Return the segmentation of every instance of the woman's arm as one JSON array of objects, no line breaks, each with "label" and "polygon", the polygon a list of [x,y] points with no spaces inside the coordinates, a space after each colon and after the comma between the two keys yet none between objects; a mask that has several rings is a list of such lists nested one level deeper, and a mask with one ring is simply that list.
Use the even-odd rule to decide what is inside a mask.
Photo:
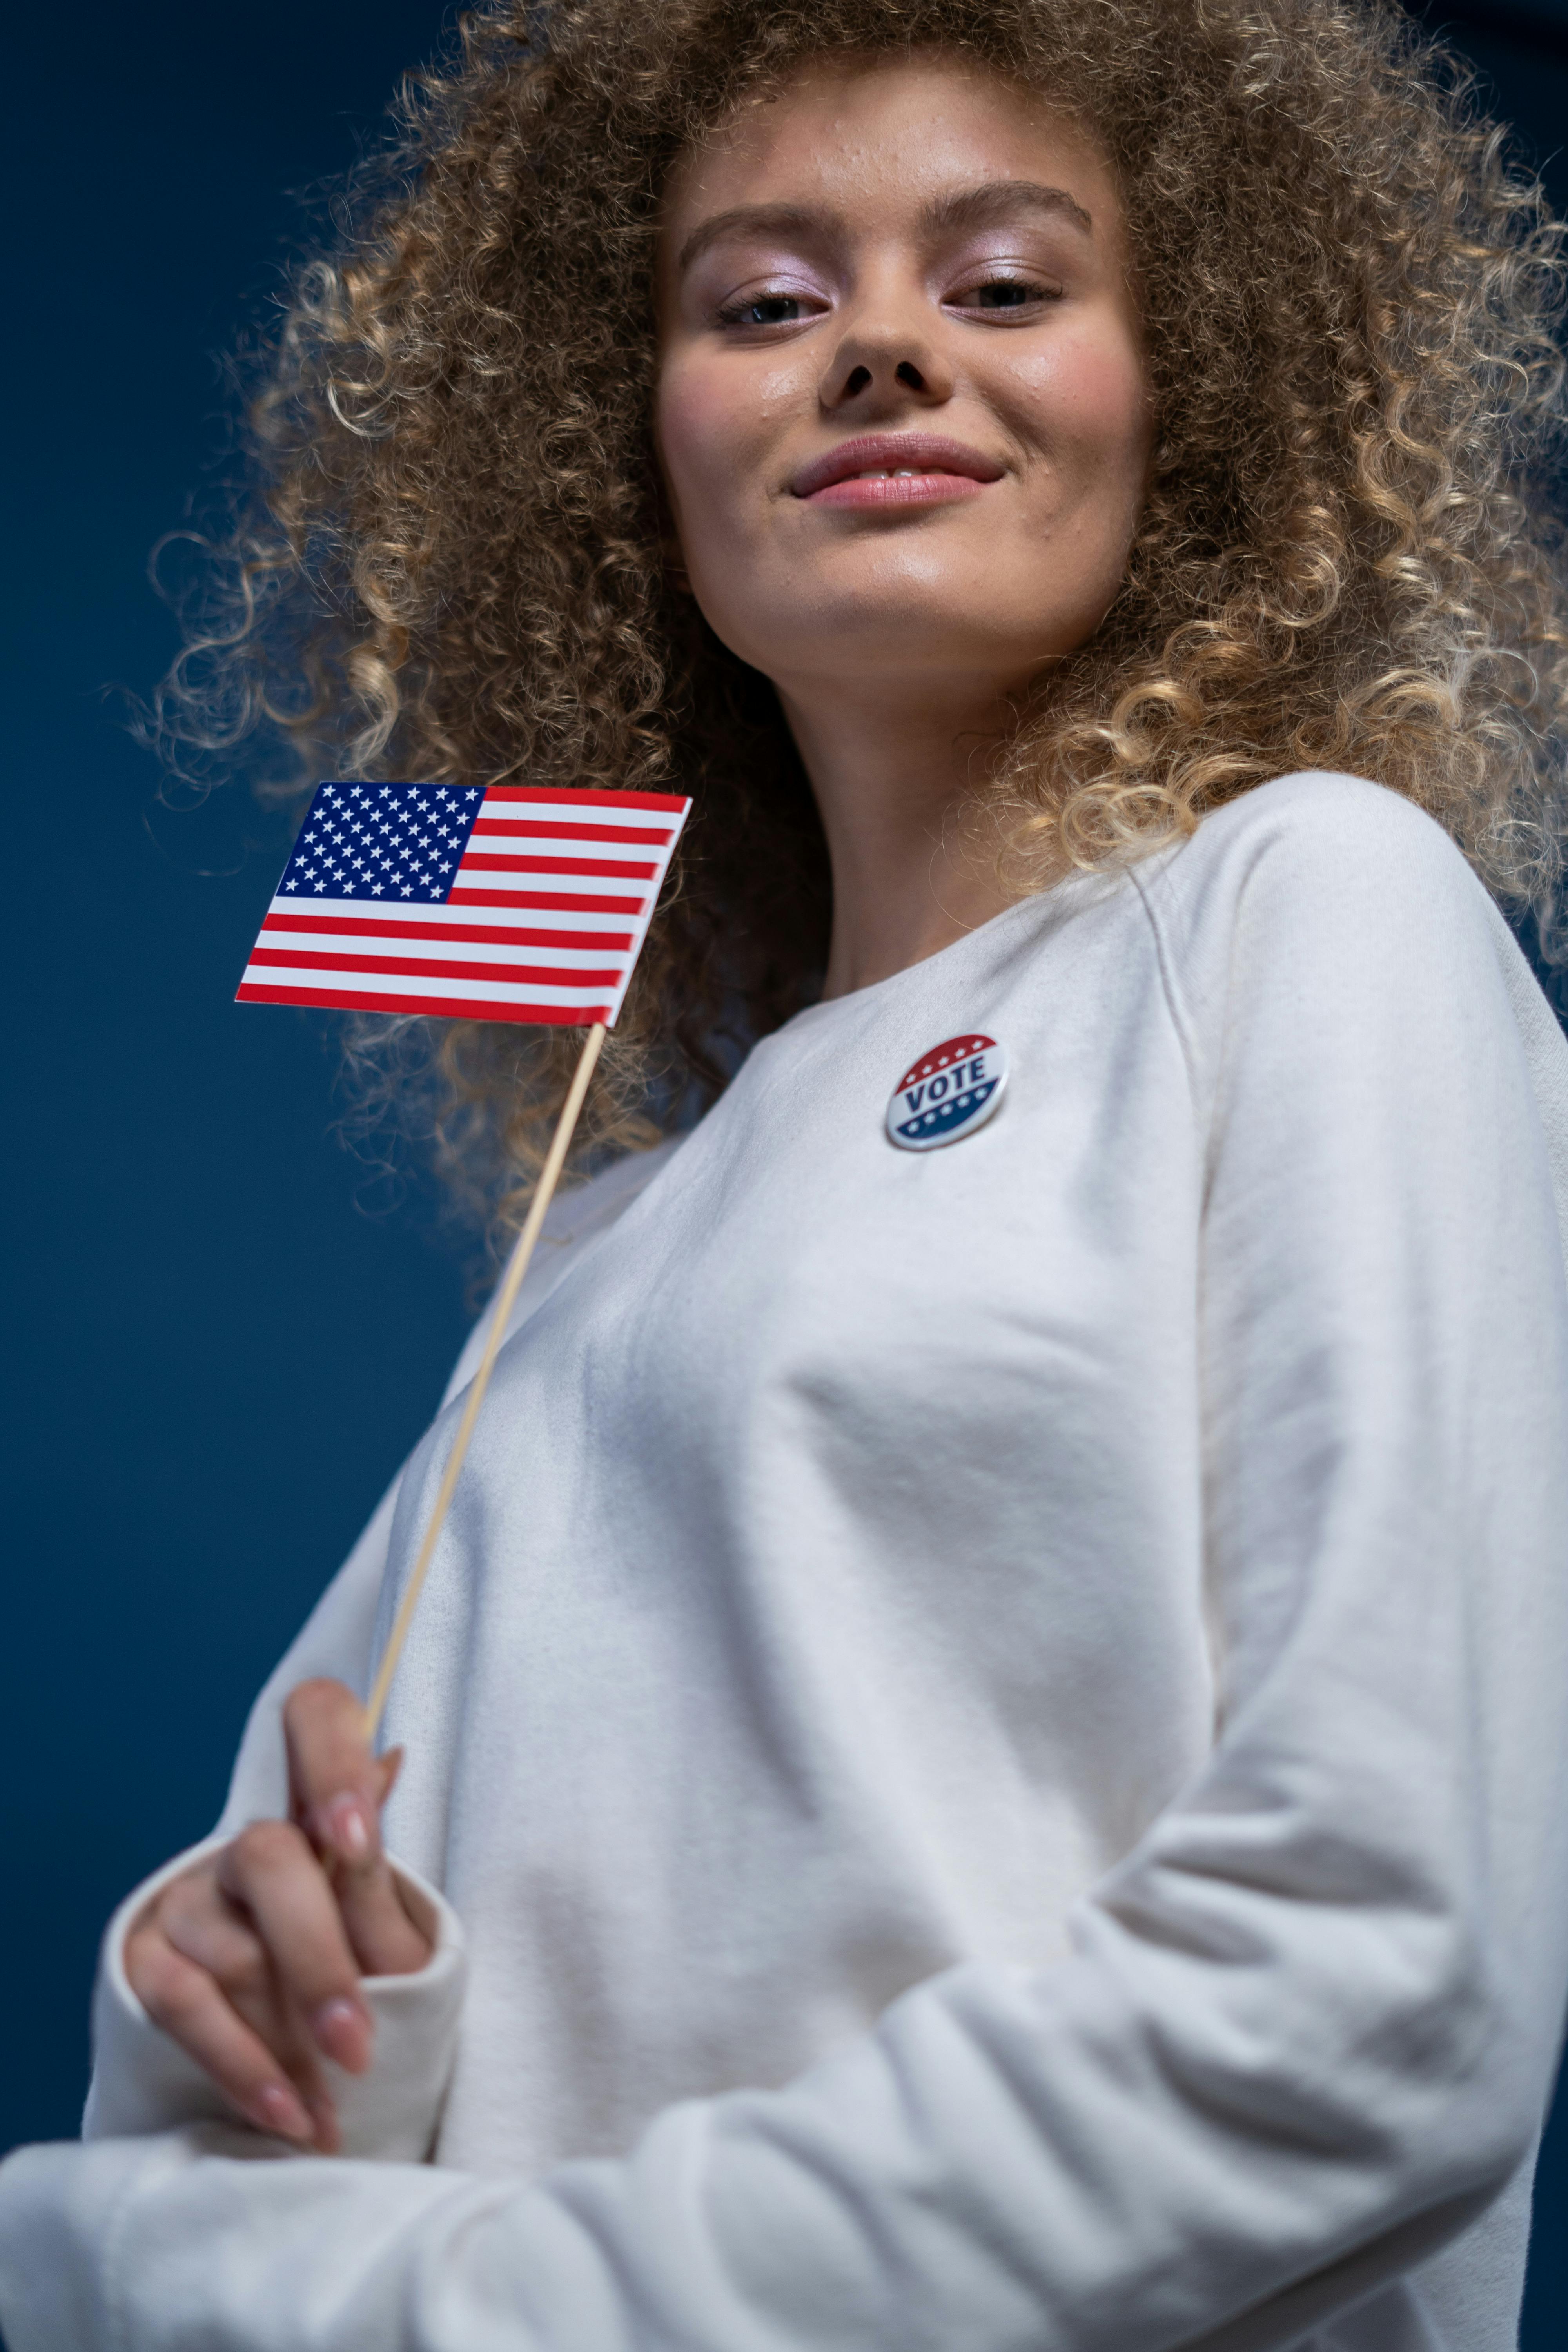
[{"label": "woman's arm", "polygon": [[[467,1969],[461,1926],[438,1894],[383,1856],[377,1827],[384,1769],[362,1751],[354,1700],[331,1672],[364,1688],[393,1497],[389,1496],[252,1709],[222,1822],[213,1835],[156,1873],[121,1905],[106,1931],[93,2004],[94,2071],[82,2132],[88,2140],[146,2135],[195,2122],[251,2119],[364,2156],[423,2157],[433,2137],[455,2049]],[[343,1853],[330,1878],[319,1863],[346,1795],[370,1825],[363,1853]],[[348,2013],[315,2034],[310,2018],[336,1998]],[[269,2115],[258,2097],[269,2088],[298,2111]]]},{"label": "woman's arm", "polygon": [[[139,2135],[192,2122],[262,2116],[258,2093],[282,2094],[278,2126],[363,2155],[398,2157],[423,2152],[434,2133],[455,2042],[466,1969],[461,1927],[437,1893],[405,1871],[383,1867],[376,1835],[384,1776],[359,1748],[335,1765],[330,1720],[303,1758],[285,1724],[303,1685],[326,1680],[363,1696],[372,1677],[374,1629],[400,1478],[393,1483],[344,1565],[258,1696],[246,1727],[222,1817],[212,1837],[160,1869],[120,1906],[107,1931],[94,1998],[94,2073],[83,2129],[87,2138]],[[567,1273],[584,1247],[610,1228],[676,1147],[675,1141],[615,1163],[584,1189],[557,1199],[508,1328],[514,1331]],[[332,1817],[341,1800],[352,1799],[371,1830],[359,1853],[339,1844],[334,1872],[340,1903],[326,1906],[310,1843],[278,1832],[316,1812],[315,1846],[333,1846]],[[289,1989],[296,2021],[337,1997],[355,2011],[322,2039],[275,2017],[275,1987],[255,1983],[262,1948]],[[442,1400],[448,1405],[473,1375],[490,1328],[488,1308],[463,1348]],[[408,1929],[412,1918],[435,1953],[428,1966]],[[314,2102],[313,2122],[290,2100],[299,2090]],[[366,2026],[377,2056],[369,2074]]]},{"label": "woman's arm", "polygon": [[[0,2174],[0,2309],[14,2352],[412,2352],[811,2351],[1265,2351],[1373,2292],[1459,2231],[1514,2175],[1537,2127],[1563,2007],[1568,1910],[1563,1809],[1568,1594],[1568,1303],[1540,1115],[1487,908],[1436,829],[1362,787],[1335,828],[1237,834],[1247,872],[1217,889],[1218,851],[1152,894],[1212,1151],[1203,1305],[1212,1614],[1222,1666],[1221,1714],[1210,1762],[1076,1915],[1073,1957],[1040,1972],[975,1964],[923,1985],[787,2089],[687,2103],[660,2115],[626,2158],[564,2167],[539,2185],[311,2158],[247,2161],[221,2132],[19,2155]],[[1416,2306],[1392,2313],[1381,2341],[1421,2340]]]},{"label": "woman's arm", "polygon": [[[360,1698],[340,1681],[318,1677],[296,1686],[282,1710],[290,1784],[285,1817],[254,1822],[165,1875],[133,1915],[121,1948],[108,1955],[108,1973],[121,1969],[124,1988],[161,2031],[201,2067],[237,2113],[264,2129],[331,2154],[342,2147],[336,2095],[342,2079],[365,2076],[374,2063],[376,2023],[366,1985],[426,1974],[436,1940],[436,1907],[400,1879],[381,1842],[381,1811],[401,1758],[371,1754]],[[102,2103],[90,2137],[105,2128]]]},{"label": "woman's arm", "polygon": [[[305,1681],[330,1675],[362,1690],[368,1685],[372,1639],[398,1484],[395,1480],[346,1560],[258,1696],[245,1727],[222,1817],[211,1836],[161,1868],[121,1904],[106,1930],[93,2002],[94,2068],[82,2129],[87,2139],[148,2132],[195,2119],[234,2119],[237,2076],[230,2070],[226,2096],[200,2059],[211,2039],[198,2032],[181,2042],[155,2023],[127,1970],[127,1947],[153,1914],[202,1890],[216,1904],[216,1878],[226,1853],[250,1822],[287,1822],[290,1810],[289,1763],[282,1714],[289,1693]],[[253,2090],[279,2070],[252,2065]],[[333,2089],[347,2090],[353,2078],[333,2068]]]}]

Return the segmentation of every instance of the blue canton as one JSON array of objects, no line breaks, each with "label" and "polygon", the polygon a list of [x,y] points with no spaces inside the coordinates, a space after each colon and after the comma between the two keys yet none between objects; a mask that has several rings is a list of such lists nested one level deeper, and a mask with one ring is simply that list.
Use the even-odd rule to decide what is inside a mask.
[{"label": "blue canton", "polygon": [[451,887],[484,797],[482,789],[406,782],[357,783],[336,782],[320,785],[279,887],[279,895],[303,900],[319,898],[443,902]]}]

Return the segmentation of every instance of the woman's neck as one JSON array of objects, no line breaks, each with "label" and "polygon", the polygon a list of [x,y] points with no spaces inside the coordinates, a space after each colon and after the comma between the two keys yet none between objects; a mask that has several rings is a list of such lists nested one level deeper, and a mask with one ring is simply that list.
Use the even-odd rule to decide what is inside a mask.
[{"label": "woman's neck", "polygon": [[814,790],[826,831],[833,879],[833,924],[824,996],[837,997],[887,978],[951,944],[1014,902],[997,871],[996,835],[979,818],[977,793],[1015,725],[1012,704],[990,689],[977,694],[971,681],[905,678],[886,685],[858,682],[796,693],[780,683],[780,700]]}]

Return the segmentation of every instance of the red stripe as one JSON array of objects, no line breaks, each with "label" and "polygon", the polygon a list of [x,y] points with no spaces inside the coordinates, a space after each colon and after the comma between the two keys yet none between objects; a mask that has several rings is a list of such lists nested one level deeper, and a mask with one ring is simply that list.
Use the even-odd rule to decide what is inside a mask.
[{"label": "red stripe", "polygon": [[567,789],[556,791],[494,784],[486,790],[485,802],[548,803],[592,807],[632,807],[681,813],[687,805],[685,796],[632,792],[577,791]]},{"label": "red stripe", "polygon": [[542,874],[590,876],[627,880],[651,879],[658,869],[652,863],[543,856],[525,852],[489,856],[468,850],[460,862],[459,874],[518,870]]},{"label": "red stripe", "polygon": [[462,1020],[496,1020],[524,1024],[583,1026],[609,1021],[609,1006],[582,1008],[455,1001],[422,996],[397,997],[268,986],[254,982],[241,982],[236,1001],[412,1014]]},{"label": "red stripe", "polygon": [[666,844],[673,837],[669,829],[586,824],[572,819],[554,824],[545,821],[488,818],[481,814],[473,827],[472,835],[552,838],[568,837],[587,841],[620,843],[647,845]]},{"label": "red stripe", "polygon": [[632,949],[632,933],[542,929],[483,924],[443,924],[417,921],[400,922],[394,926],[382,921],[379,908],[362,915],[356,907],[341,918],[268,913],[261,929],[342,935],[360,929],[368,936],[387,940],[425,940],[544,948],[581,947],[610,953]]},{"label": "red stripe", "polygon": [[421,978],[457,978],[506,982],[531,982],[539,985],[616,988],[622,976],[620,969],[559,970],[527,961],[515,965],[415,958],[289,950],[258,951],[251,959],[268,969],[332,970],[397,974]]},{"label": "red stripe", "polygon": [[454,906],[514,907],[544,911],[640,915],[645,911],[646,899],[584,896],[543,892],[510,892],[489,889],[460,889],[454,886],[446,903]]}]

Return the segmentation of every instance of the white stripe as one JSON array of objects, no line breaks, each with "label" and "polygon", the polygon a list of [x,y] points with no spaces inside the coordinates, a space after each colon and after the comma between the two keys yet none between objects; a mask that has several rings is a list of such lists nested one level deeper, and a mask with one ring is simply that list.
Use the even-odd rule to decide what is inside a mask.
[{"label": "white stripe", "polygon": [[635,893],[641,903],[655,886],[654,881],[637,877],[626,877],[541,873],[522,865],[472,871],[465,859],[453,884],[453,889],[523,889],[590,897],[623,897]]},{"label": "white stripe", "polygon": [[631,950],[577,946],[560,948],[527,944],[400,939],[395,933],[379,934],[370,927],[352,932],[265,932],[254,950],[253,961],[288,953],[397,956],[402,959],[494,963],[499,965],[617,970],[634,961]]},{"label": "white stripe", "polygon": [[596,803],[585,796],[580,800],[564,800],[559,803],[489,800],[481,806],[485,818],[507,817],[535,823],[557,824],[566,833],[576,824],[607,824],[656,831],[672,832],[680,821],[680,810],[652,811]]},{"label": "white stripe", "polygon": [[481,820],[470,835],[467,854],[481,853],[489,856],[510,852],[521,857],[548,856],[625,861],[646,866],[666,857],[665,845],[597,841],[557,836],[518,835],[509,831],[490,831]]},{"label": "white stripe", "polygon": [[616,992],[604,986],[583,988],[530,985],[525,982],[438,979],[429,975],[406,975],[273,966],[253,958],[242,978],[260,985],[340,993],[396,996],[423,995],[468,1003],[535,1003],[574,1010],[601,1005]]},{"label": "white stripe", "polygon": [[[289,894],[275,896],[268,913],[354,918],[373,934],[375,926],[414,921],[454,924],[544,929],[581,933],[587,942],[599,931],[636,938],[641,917],[611,912],[452,906],[442,903]],[[309,941],[311,933],[292,934],[302,943]]]}]

